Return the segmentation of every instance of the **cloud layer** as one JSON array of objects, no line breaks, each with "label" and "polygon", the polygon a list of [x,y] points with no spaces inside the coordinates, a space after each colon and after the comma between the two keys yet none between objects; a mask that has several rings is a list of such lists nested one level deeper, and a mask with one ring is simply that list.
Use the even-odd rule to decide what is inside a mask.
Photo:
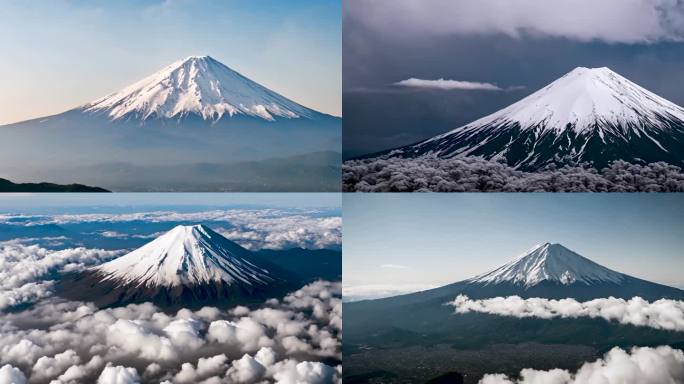
[{"label": "cloud layer", "polygon": [[604,319],[608,321],[616,321],[622,324],[676,331],[684,331],[684,301],[663,299],[652,302],[648,302],[639,297],[635,297],[629,300],[619,299],[613,297],[596,299],[583,303],[571,298],[557,300],[541,298],[532,298],[524,299],[517,296],[501,297],[479,300],[473,300],[464,295],[458,295],[456,299],[448,304],[455,307],[455,312],[460,314],[474,312],[522,318],[529,318],[533,317],[545,319],[562,318],[578,318],[583,317]]},{"label": "cloud layer", "polygon": [[367,27],[385,34],[442,35],[490,35],[501,34],[517,38],[525,36],[562,38],[579,41],[602,41],[610,43],[650,43],[662,41],[684,41],[684,8],[679,0],[604,0],[599,2],[590,0],[565,0],[550,2],[531,0],[491,0],[473,1],[433,0],[417,2],[412,0],[400,0],[382,1],[360,0],[345,4],[345,18],[352,18],[364,23]]},{"label": "cloud layer", "polygon": [[394,85],[403,87],[423,89],[452,90],[476,90],[499,91],[503,91],[503,89],[491,83],[483,82],[462,81],[446,79],[441,78],[436,80],[429,80],[414,78],[411,78],[394,83]]},{"label": "cloud layer", "polygon": [[[110,214],[106,213],[91,214],[35,215],[0,214],[0,223],[22,226],[46,225],[51,224],[61,225],[94,223],[98,224],[109,223],[120,224],[128,222],[163,223],[209,223],[218,232],[248,249],[284,249],[293,247],[312,249],[340,248],[342,239],[342,217],[319,210],[282,209],[229,209],[192,212],[160,211],[133,213]],[[137,234],[127,234],[118,229],[99,231],[100,236],[113,239],[130,237],[137,238],[153,238],[162,233],[156,233],[148,236]]]},{"label": "cloud layer", "polygon": [[47,299],[24,311],[4,314],[0,320],[0,382],[10,377],[20,384],[22,375],[32,383],[66,384],[84,382],[115,383],[162,382],[176,383],[254,383],[258,382],[301,383],[335,383],[341,380],[341,367],[324,364],[320,360],[341,361],[341,283],[318,281],[288,295],[280,300],[272,299],[256,310],[240,306],[225,311],[209,307],[193,312],[183,308],[172,316],[160,311],[149,303],[118,308],[98,310],[90,304]]},{"label": "cloud layer", "polygon": [[559,369],[545,371],[530,369],[522,369],[519,378],[510,378],[503,374],[487,374],[478,383],[483,384],[573,384],[590,383],[613,384],[643,384],[676,383],[684,381],[684,352],[667,346],[661,346],[656,348],[644,347],[635,347],[629,352],[616,347],[611,350],[601,359],[583,364],[577,372],[571,372]]},{"label": "cloud layer", "polygon": [[10,307],[33,302],[51,296],[52,280],[58,272],[77,271],[121,255],[123,251],[111,251],[98,249],[72,248],[54,251],[43,248],[36,245],[26,245],[18,241],[0,242],[0,311]]}]

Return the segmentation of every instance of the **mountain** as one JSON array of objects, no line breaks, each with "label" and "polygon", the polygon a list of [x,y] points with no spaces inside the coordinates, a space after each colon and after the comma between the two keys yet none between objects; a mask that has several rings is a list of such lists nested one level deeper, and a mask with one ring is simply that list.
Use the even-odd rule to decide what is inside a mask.
[{"label": "mountain", "polygon": [[[0,175],[15,180],[34,180],[47,178],[58,183],[98,180],[97,186],[116,191],[127,190],[131,183],[145,185],[148,191],[219,190],[228,189],[238,191],[280,191],[288,174],[297,174],[298,167],[303,167],[311,180],[329,179],[329,159],[310,159],[304,164],[290,160],[291,168],[284,172],[269,161],[276,159],[297,159],[321,153],[336,153],[336,163],[341,163],[341,119],[303,106],[255,82],[208,56],[193,56],[173,63],[119,91],[52,116],[43,117],[0,127]],[[203,167],[203,185],[184,183],[187,175],[175,169]],[[315,185],[289,186],[287,190],[340,190],[339,179],[324,185],[319,189]],[[118,169],[137,170],[131,179],[117,177]],[[146,178],[145,174],[154,174],[155,178]]]},{"label": "mountain", "polygon": [[241,116],[272,121],[279,119],[314,119],[323,117],[323,114],[305,107],[284,97],[245,77],[209,56],[192,56],[175,62],[157,72],[119,91],[76,108],[76,110],[99,115],[103,115],[112,120],[131,120],[146,121],[150,119],[182,119],[193,115],[202,119],[213,121]]},{"label": "mountain", "polygon": [[545,243],[536,246],[515,259],[493,270],[468,279],[430,290],[381,299],[345,303],[345,325],[352,329],[365,326],[384,327],[390,324],[404,328],[425,330],[432,326],[441,327],[434,323],[443,321],[445,316],[451,316],[451,311],[443,305],[460,294],[476,299],[516,295],[524,298],[537,297],[554,299],[571,298],[581,301],[612,296],[627,299],[638,296],[651,301],[663,298],[676,299],[684,299],[684,290],[647,281],[618,272],[600,265],[558,244]]},{"label": "mountain", "polygon": [[101,307],[119,306],[134,303],[149,301],[163,308],[197,308],[207,305],[227,306],[242,303],[260,302],[266,299],[280,296],[301,286],[299,277],[259,257],[203,225],[185,226],[179,225],[147,244],[125,255],[77,274],[65,276],[60,283],[58,291],[67,298],[92,302]]},{"label": "mountain", "polygon": [[382,299],[343,303],[345,342],[343,348],[345,359],[345,382],[369,382],[368,378],[379,378],[375,382],[424,382],[454,370],[464,375],[464,383],[477,383],[485,373],[500,372],[515,376],[524,368],[547,369],[555,368],[574,369],[586,361],[594,360],[613,347],[618,346],[628,349],[635,345],[670,345],[676,348],[684,347],[684,333],[621,324],[598,318],[562,318],[552,319],[511,317],[480,313],[455,314],[453,306],[445,305],[461,293],[475,299],[515,295],[523,297],[574,298],[581,301],[610,296],[629,298],[637,295],[651,301],[663,298],[684,299],[684,291],[639,279],[604,267],[558,244],[545,243],[537,246],[511,261],[486,273],[435,289]]},{"label": "mountain", "polygon": [[645,89],[607,68],[588,68],[578,67],[541,89],[505,108],[466,125],[418,143],[378,154],[384,156],[399,156],[409,158],[428,155],[446,158],[457,156],[478,156],[491,160],[503,160],[509,165],[525,171],[539,170],[550,164],[562,165],[569,163],[586,162],[600,169],[612,161],[620,159],[633,163],[648,163],[663,161],[680,167],[684,166],[684,108],[677,105]]},{"label": "mountain", "polygon": [[63,185],[43,182],[41,183],[14,183],[6,179],[0,178],[0,192],[33,192],[31,193],[40,192],[110,192],[102,188],[86,186],[81,184],[75,184]]}]

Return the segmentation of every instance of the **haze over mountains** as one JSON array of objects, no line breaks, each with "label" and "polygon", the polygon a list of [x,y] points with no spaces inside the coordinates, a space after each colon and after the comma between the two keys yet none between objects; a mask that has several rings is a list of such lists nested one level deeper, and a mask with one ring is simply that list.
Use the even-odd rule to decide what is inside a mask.
[{"label": "haze over mountains", "polygon": [[[192,56],[172,64],[124,89],[57,115],[30,120],[0,127],[0,173],[16,181],[46,180],[56,182],[77,182],[117,190],[139,184],[139,190],[338,190],[341,143],[341,119],[309,109],[247,78],[208,56]],[[311,182],[317,178],[324,180],[322,184]],[[199,174],[198,178],[184,177],[189,174]],[[182,176],[177,170],[179,166],[184,170]]]},{"label": "haze over mountains", "polygon": [[426,155],[447,158],[459,156],[478,156],[490,160],[500,160],[520,170],[531,171],[539,170],[550,164],[560,165],[587,162],[599,170],[616,159],[641,164],[663,161],[679,167],[684,166],[684,108],[677,105],[641,87],[606,67],[598,68],[578,67],[540,90],[505,108],[461,127],[418,143],[373,155],[410,158]]}]

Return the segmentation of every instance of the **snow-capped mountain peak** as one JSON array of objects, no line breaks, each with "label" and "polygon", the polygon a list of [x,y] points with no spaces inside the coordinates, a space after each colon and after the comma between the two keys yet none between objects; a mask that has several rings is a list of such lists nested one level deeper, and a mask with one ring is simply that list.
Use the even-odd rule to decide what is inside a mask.
[{"label": "snow-capped mountain peak", "polygon": [[112,120],[129,119],[171,118],[176,119],[192,115],[214,121],[222,118],[243,115],[271,121],[278,119],[312,118],[318,113],[284,97],[249,79],[209,56],[191,56],[168,65],[157,72],[117,92],[81,106],[77,109],[90,113],[105,115]]},{"label": "snow-capped mountain peak", "polygon": [[641,164],[664,162],[680,167],[684,165],[684,109],[673,103],[643,88],[606,67],[598,68],[578,67],[530,95],[507,107],[470,123],[418,143],[387,151],[384,156],[413,158],[423,156],[446,158],[465,156],[475,156],[494,161],[505,161],[508,165],[524,171],[538,171],[552,164],[561,166],[569,164],[586,163],[599,170],[618,160]]},{"label": "snow-capped mountain peak", "polygon": [[102,276],[102,280],[148,287],[210,284],[220,282],[227,284],[265,285],[275,280],[270,272],[257,266],[249,260],[248,251],[203,225],[185,226],[180,225],[141,247],[123,256],[93,268],[93,271]]},{"label": "snow-capped mountain peak", "polygon": [[579,283],[590,285],[598,283],[620,283],[626,276],[604,267],[566,248],[560,244],[545,243],[536,246],[523,254],[516,259],[494,270],[467,280],[472,283],[480,283],[485,285],[506,283],[523,286],[527,288],[546,281],[564,285]]},{"label": "snow-capped mountain peak", "polygon": [[591,129],[602,123],[625,127],[631,124],[665,127],[664,119],[684,121],[684,108],[673,103],[641,87],[606,67],[596,68],[577,67],[552,83],[504,109],[478,120],[465,127],[471,129],[495,123],[518,123],[523,130],[542,126],[547,129],[562,131],[569,127],[578,132]]}]

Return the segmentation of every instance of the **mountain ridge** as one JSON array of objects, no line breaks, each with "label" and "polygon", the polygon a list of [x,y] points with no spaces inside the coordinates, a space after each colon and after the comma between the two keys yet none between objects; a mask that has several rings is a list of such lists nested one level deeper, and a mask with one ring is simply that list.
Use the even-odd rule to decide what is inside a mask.
[{"label": "mountain ridge", "polygon": [[150,118],[179,119],[192,114],[199,116],[204,120],[215,121],[225,117],[229,118],[241,115],[273,121],[277,118],[290,119],[304,118],[312,119],[321,113],[303,106],[251,80],[209,56],[191,56],[170,64],[156,72],[118,91],[75,108],[77,110],[95,114],[103,114],[112,120],[131,119],[144,121]]},{"label": "mountain ridge", "polygon": [[207,305],[225,306],[238,304],[257,303],[273,297],[278,297],[301,286],[301,278],[286,270],[258,256],[203,225],[178,226],[131,252],[108,262],[79,272],[65,275],[58,284],[58,293],[66,298],[93,302],[100,307],[113,307],[149,301],[165,309],[198,308]]},{"label": "mountain ridge", "polygon": [[521,170],[539,170],[551,164],[588,163],[599,169],[618,159],[641,164],[663,161],[680,167],[684,166],[684,108],[677,105],[645,89],[607,68],[588,68],[578,67],[544,87],[511,105],[460,127],[417,143],[363,157],[404,157],[433,156],[444,158],[463,156],[478,156],[488,160],[503,160],[509,165]]}]

